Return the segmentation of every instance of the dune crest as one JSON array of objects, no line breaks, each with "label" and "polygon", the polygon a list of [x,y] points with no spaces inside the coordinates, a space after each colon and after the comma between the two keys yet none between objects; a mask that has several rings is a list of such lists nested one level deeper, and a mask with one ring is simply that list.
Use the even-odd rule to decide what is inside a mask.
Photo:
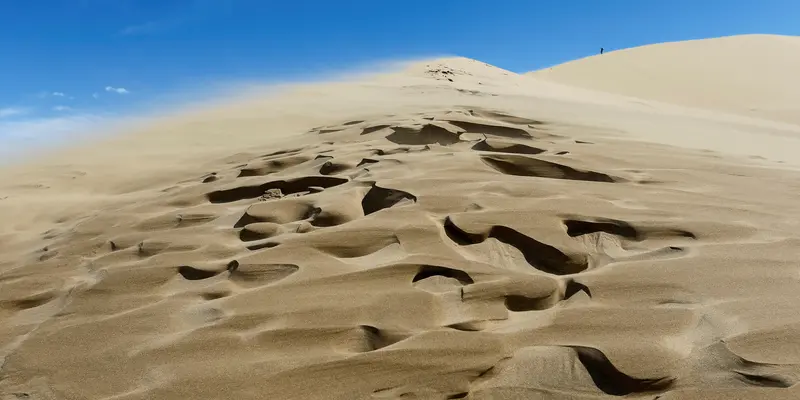
[{"label": "dune crest", "polygon": [[693,107],[717,110],[796,124],[800,124],[800,80],[796,79],[796,71],[800,70],[800,37],[772,35],[744,35],[719,38],[657,44],[608,52],[529,73],[533,77],[594,90]]}]

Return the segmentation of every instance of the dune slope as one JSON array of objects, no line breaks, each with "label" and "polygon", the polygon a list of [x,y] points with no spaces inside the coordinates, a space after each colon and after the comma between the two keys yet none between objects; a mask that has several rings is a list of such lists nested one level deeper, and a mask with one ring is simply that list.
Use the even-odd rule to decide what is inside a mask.
[{"label": "dune slope", "polygon": [[[799,173],[787,164],[725,153],[729,145],[713,139],[734,129],[757,138],[765,150],[782,143],[788,155],[799,149],[769,126],[729,119],[703,119],[510,73],[472,60],[446,59],[413,64],[401,72],[349,82],[302,86],[273,99],[252,99],[162,121],[130,135],[81,147],[3,171],[0,198],[0,395],[4,399],[568,399],[787,399],[800,397],[800,273]],[[695,132],[707,150],[674,146],[661,132]]]},{"label": "dune slope", "polygon": [[596,90],[683,105],[724,111],[800,124],[800,81],[795,77],[800,69],[800,37],[769,35],[745,35],[720,38],[658,44],[609,52],[529,73],[534,77]]}]

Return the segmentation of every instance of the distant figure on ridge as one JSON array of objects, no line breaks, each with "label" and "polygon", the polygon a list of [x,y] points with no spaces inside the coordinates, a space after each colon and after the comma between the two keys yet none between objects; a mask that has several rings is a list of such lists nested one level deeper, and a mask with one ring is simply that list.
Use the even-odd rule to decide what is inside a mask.
[{"label": "distant figure on ridge", "polygon": [[604,48],[601,47],[600,52],[601,56],[604,52]]}]

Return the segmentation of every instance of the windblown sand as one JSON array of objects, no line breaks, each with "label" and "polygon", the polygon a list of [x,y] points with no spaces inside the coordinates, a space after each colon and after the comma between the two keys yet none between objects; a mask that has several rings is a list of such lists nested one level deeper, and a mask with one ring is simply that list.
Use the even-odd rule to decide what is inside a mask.
[{"label": "windblown sand", "polygon": [[[454,58],[413,64],[398,72],[334,83],[303,85],[269,98],[254,98],[163,119],[124,135],[62,151],[3,170],[0,193],[0,393],[3,399],[516,399],[800,399],[800,185],[800,127],[783,118],[737,114],[727,106],[699,108],[696,104],[604,93],[534,75],[519,75],[468,59]],[[714,60],[721,75],[739,54],[722,49]],[[777,47],[792,38],[743,37]],[[725,48],[732,39],[706,41],[707,48]],[[721,102],[745,93],[713,91]],[[689,89],[709,94],[701,80]],[[682,60],[662,64],[664,75]]]}]

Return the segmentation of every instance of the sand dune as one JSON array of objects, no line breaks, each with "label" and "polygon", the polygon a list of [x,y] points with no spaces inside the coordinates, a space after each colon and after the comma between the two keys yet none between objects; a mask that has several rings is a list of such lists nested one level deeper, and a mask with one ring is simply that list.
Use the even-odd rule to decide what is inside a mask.
[{"label": "sand dune", "polygon": [[[672,107],[522,76],[472,60],[456,58],[413,63],[400,71],[343,82],[302,85],[273,97],[257,97],[164,119],[107,141],[86,144],[3,170],[0,191],[0,394],[5,399],[554,399],[792,399],[800,396],[800,269],[798,148],[791,129],[756,120],[690,109],[688,101]],[[736,145],[717,139],[725,137],[754,140]]]},{"label": "sand dune", "polygon": [[800,124],[800,81],[793,77],[800,68],[800,37],[769,35],[748,35],[659,44],[610,52],[529,73],[535,77],[606,92],[665,102],[723,111]]}]

